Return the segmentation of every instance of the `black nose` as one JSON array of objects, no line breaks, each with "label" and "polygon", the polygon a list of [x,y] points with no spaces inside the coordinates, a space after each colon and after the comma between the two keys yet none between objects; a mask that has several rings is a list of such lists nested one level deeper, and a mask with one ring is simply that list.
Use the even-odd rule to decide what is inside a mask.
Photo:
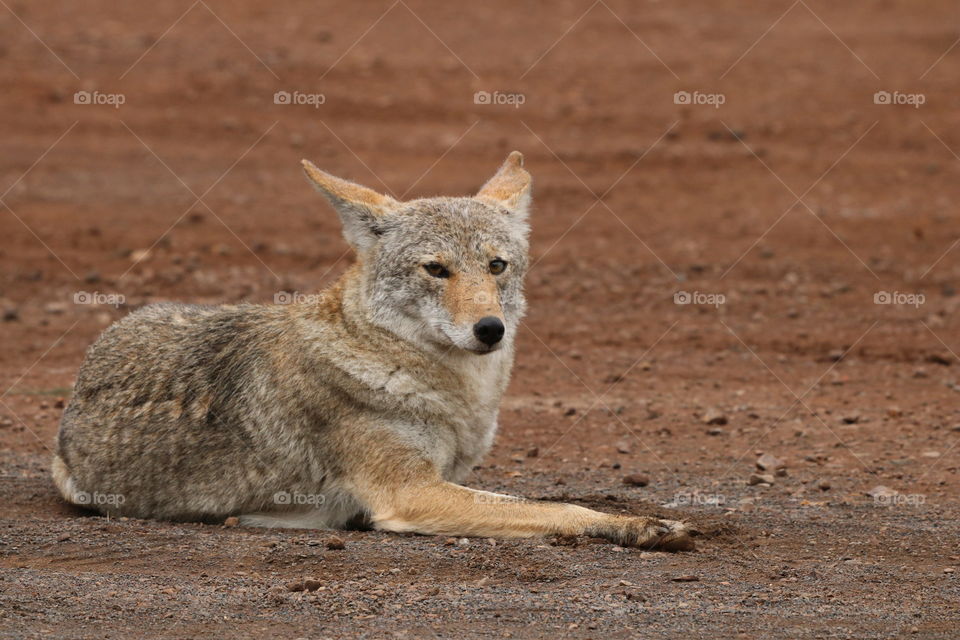
[{"label": "black nose", "polygon": [[488,316],[479,320],[473,327],[474,334],[479,341],[489,346],[491,346],[499,342],[503,337],[505,330],[504,324],[498,317]]}]

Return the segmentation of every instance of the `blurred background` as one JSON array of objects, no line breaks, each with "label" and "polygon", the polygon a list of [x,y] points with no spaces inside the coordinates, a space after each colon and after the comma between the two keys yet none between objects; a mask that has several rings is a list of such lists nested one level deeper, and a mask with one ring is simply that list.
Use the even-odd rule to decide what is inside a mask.
[{"label": "blurred background", "polygon": [[332,283],[351,261],[335,215],[301,176],[299,159],[400,198],[474,193],[513,148],[522,151],[535,181],[529,311],[491,465],[477,473],[484,487],[544,495],[622,492],[621,475],[638,474],[650,484],[643,499],[673,505],[679,492],[714,491],[738,505],[757,456],[767,451],[791,463],[791,480],[778,480],[767,495],[794,505],[826,496],[860,496],[881,483],[950,511],[957,484],[957,280],[960,50],[954,2],[879,0],[851,3],[621,0],[457,3],[414,0],[345,3],[224,1],[37,3],[3,0],[0,7],[0,311],[0,444],[9,474],[40,478],[83,351],[105,326],[142,304],[156,301],[272,303],[280,292],[312,293]]}]

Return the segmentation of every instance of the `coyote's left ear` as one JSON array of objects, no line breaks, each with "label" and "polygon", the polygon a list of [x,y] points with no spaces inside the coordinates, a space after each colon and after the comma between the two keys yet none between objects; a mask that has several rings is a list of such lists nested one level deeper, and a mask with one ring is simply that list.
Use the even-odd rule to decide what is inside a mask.
[{"label": "coyote's left ear", "polygon": [[344,236],[348,243],[358,251],[363,252],[373,246],[380,234],[385,216],[399,207],[400,203],[392,198],[355,183],[336,177],[321,170],[307,160],[302,160],[302,166],[307,177],[314,186],[327,197],[339,215],[342,223]]},{"label": "coyote's left ear", "polygon": [[512,151],[497,172],[480,190],[475,197],[482,200],[492,201],[516,214],[522,219],[528,215],[531,199],[532,177],[523,167],[523,155],[517,151]]}]

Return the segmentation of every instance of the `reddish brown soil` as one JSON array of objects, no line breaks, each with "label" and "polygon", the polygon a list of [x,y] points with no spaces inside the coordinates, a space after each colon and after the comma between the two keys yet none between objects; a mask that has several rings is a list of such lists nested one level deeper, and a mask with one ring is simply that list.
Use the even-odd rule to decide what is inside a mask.
[{"label": "reddish brown soil", "polygon": [[[11,637],[570,637],[957,637],[960,552],[957,277],[960,152],[956,5],[945,1],[872,0],[855,3],[784,2],[437,2],[357,3],[212,1],[191,3],[13,2],[0,8],[0,194],[0,298],[6,320],[0,323],[0,634]],[[609,511],[670,514],[702,528],[699,552],[673,555],[620,549],[594,540],[470,542],[347,531],[345,550],[326,549],[324,532],[255,530],[90,517],[60,503],[49,481],[49,448],[85,348],[108,323],[151,300],[271,302],[279,290],[311,292],[332,282],[348,261],[335,217],[299,174],[299,158],[398,195],[464,194],[476,189],[513,147],[523,151],[536,182],[530,305],[497,445],[472,485],[539,498],[566,499]],[[789,465],[773,486],[746,484],[759,452],[771,452]],[[520,107],[474,104],[478,90],[524,93]],[[721,108],[673,103],[680,90],[724,94]],[[923,106],[873,104],[877,90],[924,94]],[[124,94],[123,106],[74,104],[77,90]],[[280,90],[325,94],[322,106],[273,104]],[[125,295],[120,308],[73,303],[79,291]],[[726,296],[721,306],[673,304],[678,290]],[[873,304],[878,291],[925,295],[918,306]],[[884,503],[864,494],[879,484],[900,492]],[[621,484],[628,472],[649,475],[646,488]],[[288,583],[316,578],[315,591],[288,591]],[[727,425],[703,424],[711,409],[724,413]]]}]

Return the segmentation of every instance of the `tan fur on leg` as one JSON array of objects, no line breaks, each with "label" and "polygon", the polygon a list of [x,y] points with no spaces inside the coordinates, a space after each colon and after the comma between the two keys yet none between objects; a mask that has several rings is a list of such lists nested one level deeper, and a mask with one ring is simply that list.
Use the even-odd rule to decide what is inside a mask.
[{"label": "tan fur on leg", "polygon": [[[378,487],[367,484],[364,497],[371,509],[371,517],[375,527],[382,530],[440,535],[455,535],[485,537],[530,537],[554,534],[598,536],[622,545],[667,550],[692,550],[694,546],[689,530],[682,523],[645,517],[613,516],[570,504],[528,501],[519,498],[470,489],[426,474],[401,486],[386,482]],[[378,474],[372,474],[366,478],[377,478]]]}]

